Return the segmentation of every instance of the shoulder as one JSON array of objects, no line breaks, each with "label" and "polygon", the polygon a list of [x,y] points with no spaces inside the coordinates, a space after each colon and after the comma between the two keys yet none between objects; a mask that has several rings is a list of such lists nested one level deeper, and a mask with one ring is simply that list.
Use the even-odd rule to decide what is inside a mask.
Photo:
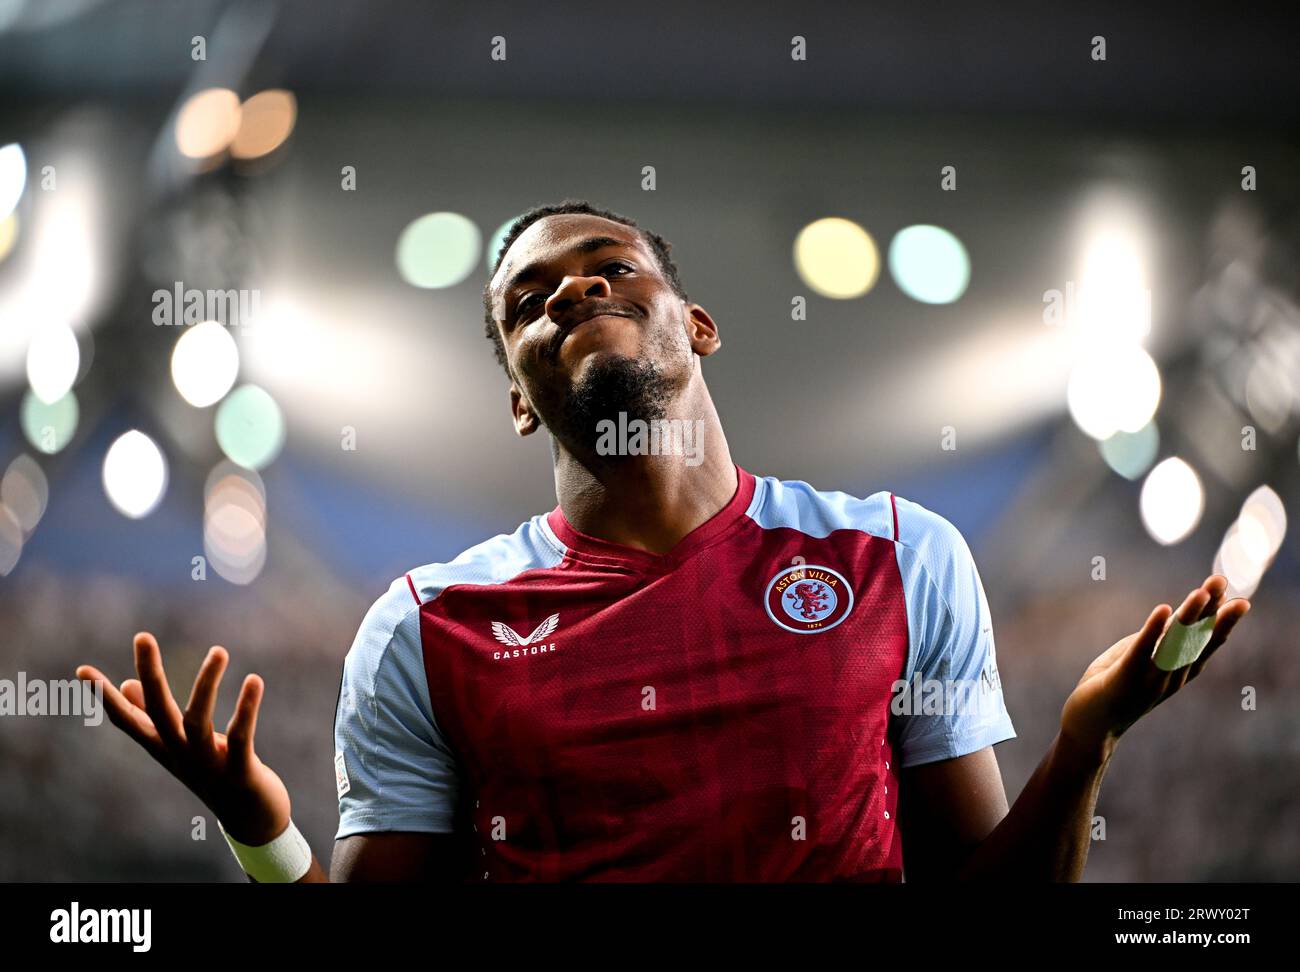
[{"label": "shoulder", "polygon": [[861,497],[846,492],[821,490],[802,480],[784,480],[770,477],[756,477],[755,495],[748,514],[763,528],[790,528],[820,539],[838,530],[851,530],[896,542],[898,561],[906,579],[911,575],[930,580],[946,592],[957,579],[974,569],[972,554],[960,530],[944,516],[889,490],[879,490]]},{"label": "shoulder", "polygon": [[502,584],[528,571],[554,567],[563,560],[566,548],[556,536],[547,521],[548,514],[538,514],[521,524],[513,533],[497,535],[468,548],[451,561],[427,564],[408,571],[400,581],[406,592],[407,603],[418,607],[436,598],[446,589],[454,585],[489,585]]},{"label": "shoulder", "polygon": [[894,497],[898,518],[897,560],[904,587],[910,594],[909,600],[922,605],[926,600],[926,591],[933,591],[950,614],[960,620],[980,617],[987,613],[986,597],[974,558],[966,539],[957,527],[942,515],[901,497]]},{"label": "shoulder", "polygon": [[546,514],[539,514],[521,524],[513,533],[496,535],[469,548],[450,561],[430,563],[412,569],[392,581],[386,591],[375,600],[367,612],[350,653],[376,667],[393,645],[407,642],[414,647],[419,645],[419,610],[449,587],[464,584],[490,585],[503,583],[528,570],[553,567],[563,559],[565,549],[546,522]]},{"label": "shoulder", "polygon": [[901,547],[913,552],[920,564],[933,574],[943,574],[955,563],[971,559],[969,547],[959,529],[945,517],[917,503],[898,496],[892,496],[897,513],[898,531],[897,540]]},{"label": "shoulder", "polygon": [[839,530],[854,530],[886,539],[895,539],[895,520],[891,492],[881,490],[860,498],[847,492],[819,490],[803,480],[783,480],[769,476],[755,478],[755,494],[748,514],[762,527],[795,529],[810,536],[821,538]]},{"label": "shoulder", "polygon": [[802,480],[781,480],[775,477],[756,477],[756,490],[749,514],[762,525],[788,527],[821,537],[840,529],[853,529],[896,541],[928,556],[964,542],[959,530],[943,516],[889,490],[879,490],[861,497],[846,492],[821,490]]}]

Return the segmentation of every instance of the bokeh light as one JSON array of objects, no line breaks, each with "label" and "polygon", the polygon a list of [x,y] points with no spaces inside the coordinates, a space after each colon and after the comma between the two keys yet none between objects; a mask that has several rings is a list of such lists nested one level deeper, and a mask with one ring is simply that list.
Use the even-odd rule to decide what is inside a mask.
[{"label": "bokeh light", "polygon": [[273,461],[283,446],[285,429],[281,410],[269,393],[257,385],[244,385],[232,392],[218,407],[215,420],[215,432],[218,443],[224,454],[233,462],[248,469],[259,470]]},{"label": "bokeh light", "polygon": [[1158,464],[1147,476],[1143,484],[1140,497],[1140,512],[1143,523],[1149,534],[1162,545],[1171,545],[1180,541],[1194,530],[1200,519],[1204,506],[1204,494],[1200,479],[1190,465],[1180,458],[1171,457]]},{"label": "bokeh light", "polygon": [[271,153],[286,141],[292,132],[296,121],[297,108],[295,96],[290,92],[282,89],[271,89],[255,94],[244,102],[241,109],[238,132],[230,146],[231,157],[242,159],[257,158]]},{"label": "bokeh light", "polygon": [[23,532],[22,528],[8,508],[0,503],[0,577],[9,575],[17,564],[21,556],[23,545]]},{"label": "bokeh light", "polygon": [[211,470],[205,488],[204,537],[205,557],[218,574],[232,583],[247,584],[256,578],[264,566],[266,557],[266,497],[264,483],[255,471],[224,461]]},{"label": "bokeh light", "polygon": [[1146,264],[1148,230],[1144,219],[1132,201],[1113,194],[1101,194],[1092,201],[1087,211],[1077,299],[1076,337],[1086,345],[1104,348],[1116,343],[1141,343],[1150,332],[1152,311]]},{"label": "bokeh light", "polygon": [[20,422],[27,440],[33,447],[46,454],[53,454],[63,450],[75,433],[79,418],[79,407],[74,393],[70,391],[53,403],[42,402],[30,389],[24,396],[20,411]]},{"label": "bokeh light", "polygon": [[103,464],[103,483],[106,494],[115,508],[125,516],[135,519],[142,518],[154,510],[163,497],[167,484],[167,465],[161,451],[153,440],[138,430],[131,430],[120,436],[109,448]]},{"label": "bokeh light", "polygon": [[964,294],[970,280],[970,260],[965,247],[953,233],[938,226],[919,224],[904,228],[895,235],[889,247],[888,261],[891,274],[899,289],[917,301],[933,304],[953,303]]},{"label": "bokeh light", "polygon": [[491,273],[497,256],[510,228],[518,217],[511,217],[498,228],[491,238],[484,254],[485,263],[487,272]]},{"label": "bokeh light", "polygon": [[878,248],[869,233],[854,221],[830,216],[813,222],[801,230],[794,243],[794,265],[803,282],[820,295],[835,299],[849,299],[865,295],[876,283],[880,264]]},{"label": "bokeh light", "polygon": [[1239,516],[1227,531],[1215,558],[1214,570],[1228,578],[1228,597],[1251,597],[1280,548],[1287,529],[1287,516],[1282,499],[1276,491],[1266,484],[1255,489],[1243,503]]},{"label": "bokeh light", "polygon": [[1099,443],[1099,449],[1105,461],[1113,471],[1129,480],[1137,480],[1150,468],[1158,452],[1160,439],[1156,423],[1152,420],[1135,433],[1118,431]]},{"label": "bokeh light", "polygon": [[226,327],[215,321],[206,321],[185,329],[177,342],[171,358],[171,374],[177,390],[185,400],[196,407],[207,407],[219,401],[233,386],[238,374],[239,356],[236,344]]},{"label": "bokeh light", "polygon": [[410,223],[400,235],[396,249],[396,263],[400,274],[406,282],[416,287],[429,289],[450,287],[463,281],[476,267],[481,250],[481,233],[473,222],[460,214],[449,212],[437,212],[422,216]]},{"label": "bokeh light", "polygon": [[1262,578],[1265,564],[1254,556],[1249,548],[1249,541],[1242,531],[1240,521],[1236,521],[1228,529],[1214,561],[1213,572],[1222,574],[1228,580],[1228,597],[1249,597],[1255,592]]},{"label": "bokeh light", "polygon": [[4,261],[12,251],[17,240],[19,232],[19,221],[18,216],[15,212],[0,220],[0,262]]},{"label": "bokeh light", "polygon": [[[27,352],[33,339],[51,327],[74,329],[81,335],[95,322],[108,273],[104,258],[106,214],[110,209],[101,193],[98,176],[92,168],[76,180],[66,179],[58,184],[57,191],[42,193],[30,219],[22,224],[25,258],[0,290],[0,318],[5,319],[0,331],[0,358],[9,348],[20,347]],[[74,159],[73,166],[85,164]]]},{"label": "bokeh light", "polygon": [[217,156],[229,147],[240,129],[241,113],[240,99],[233,91],[223,88],[211,88],[197,92],[188,99],[178,113],[175,129],[176,145],[181,154],[191,159],[204,160]]},{"label": "bokeh light", "polygon": [[25,188],[27,172],[26,159],[22,147],[15,142],[0,147],[0,220],[6,219],[16,208]]},{"label": "bokeh light", "polygon": [[266,520],[266,494],[264,482],[257,472],[228,460],[222,460],[210,472],[206,480],[204,493],[205,505],[210,506],[218,496],[225,502],[235,503],[253,512],[264,528]]},{"label": "bokeh light", "polygon": [[1067,402],[1071,415],[1081,430],[1095,439],[1104,440],[1118,432],[1137,432],[1151,420],[1160,401],[1162,386],[1159,372],[1150,355],[1138,344],[1117,344],[1109,350],[1087,356],[1072,369],[1067,388]]},{"label": "bokeh light", "polygon": [[80,361],[80,349],[75,335],[66,324],[47,324],[36,332],[29,346],[27,357],[27,376],[32,390],[41,401],[51,403],[63,397],[71,388],[77,378]]},{"label": "bokeh light", "polygon": [[1246,377],[1244,392],[1246,406],[1255,422],[1271,433],[1276,434],[1285,426],[1296,404],[1296,388],[1284,362],[1262,350],[1255,358]]},{"label": "bokeh light", "polygon": [[45,511],[48,501],[48,483],[40,466],[30,457],[24,454],[16,457],[10,464],[0,482],[0,504],[7,508],[27,535],[34,530]]},{"label": "bokeh light", "polygon": [[1265,484],[1253,491],[1243,504],[1238,520],[1243,536],[1243,542],[1252,557],[1262,563],[1267,564],[1278,553],[1287,530],[1287,515],[1281,498],[1277,492]]}]

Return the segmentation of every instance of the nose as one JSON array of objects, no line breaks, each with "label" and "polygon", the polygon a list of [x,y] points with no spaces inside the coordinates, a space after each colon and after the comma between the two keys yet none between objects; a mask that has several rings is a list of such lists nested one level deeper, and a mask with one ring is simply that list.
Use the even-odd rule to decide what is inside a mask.
[{"label": "nose", "polygon": [[565,314],[575,304],[587,298],[608,298],[612,292],[607,277],[599,276],[566,276],[557,290],[545,302],[544,308],[548,317],[553,320]]}]

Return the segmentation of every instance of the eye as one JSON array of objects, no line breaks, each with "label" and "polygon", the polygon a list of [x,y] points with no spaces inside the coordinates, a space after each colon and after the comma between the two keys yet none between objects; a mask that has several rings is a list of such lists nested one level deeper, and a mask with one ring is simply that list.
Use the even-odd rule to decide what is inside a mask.
[{"label": "eye", "polygon": [[[533,306],[530,302],[535,298],[544,301],[546,295],[536,292],[526,296],[517,303],[514,310],[514,319],[518,320],[523,313]],[[613,274],[617,276],[623,276],[636,270],[633,266],[623,261],[612,261],[601,268],[601,274],[608,274],[613,270],[618,269],[624,272]]]},{"label": "eye", "polygon": [[525,296],[516,306],[514,312],[515,319],[517,319],[528,309],[532,306],[530,302],[535,298],[542,299],[543,295],[539,293],[534,293]]}]

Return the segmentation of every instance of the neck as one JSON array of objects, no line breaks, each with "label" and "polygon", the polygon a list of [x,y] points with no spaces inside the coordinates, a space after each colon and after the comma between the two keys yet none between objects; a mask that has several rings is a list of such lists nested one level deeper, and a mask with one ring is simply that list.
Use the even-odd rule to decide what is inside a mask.
[{"label": "neck", "polygon": [[672,411],[681,418],[683,454],[671,454],[661,442],[660,454],[621,455],[613,463],[589,451],[580,452],[555,439],[555,478],[557,498],[566,519],[576,530],[594,537],[657,554],[667,553],[685,536],[719,512],[731,500],[738,486],[737,474],[715,409],[707,392],[701,388],[686,401],[679,401]]}]

